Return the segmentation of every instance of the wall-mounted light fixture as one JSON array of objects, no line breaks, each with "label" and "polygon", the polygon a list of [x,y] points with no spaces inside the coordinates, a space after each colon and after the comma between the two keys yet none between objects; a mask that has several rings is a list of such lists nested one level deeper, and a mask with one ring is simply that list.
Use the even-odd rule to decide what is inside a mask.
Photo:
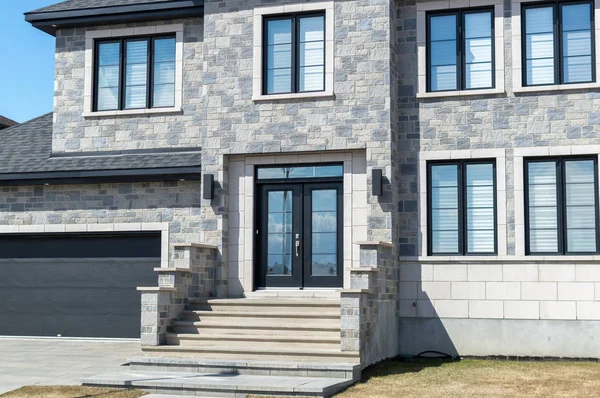
[{"label": "wall-mounted light fixture", "polygon": [[373,169],[372,172],[372,195],[375,196],[381,196],[383,193],[383,187],[382,189],[383,181],[383,176],[382,169]]},{"label": "wall-mounted light fixture", "polygon": [[212,174],[204,174],[203,179],[203,199],[210,200],[214,199],[214,175]]}]

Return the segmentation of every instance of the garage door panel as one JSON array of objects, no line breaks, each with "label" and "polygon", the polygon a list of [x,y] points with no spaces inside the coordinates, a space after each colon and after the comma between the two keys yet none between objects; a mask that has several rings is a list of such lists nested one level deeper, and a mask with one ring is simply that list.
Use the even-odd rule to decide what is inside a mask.
[{"label": "garage door panel", "polygon": [[[157,276],[153,269],[160,266],[160,233],[131,239],[130,235],[124,236],[124,242],[119,242],[119,236],[103,237],[91,237],[61,236],[62,240],[55,237],[48,239],[38,237],[32,238],[20,236],[19,250],[10,252],[21,257],[0,259],[0,335],[85,337],[126,338],[140,338],[141,294],[136,290],[136,286],[156,286]],[[86,247],[90,247],[94,238],[99,247],[87,252],[95,254],[102,252],[103,257],[77,258],[25,258],[23,248],[29,244],[29,250],[33,256],[44,253],[49,241],[54,245],[65,246],[52,252],[62,254],[82,241],[86,241]],[[16,241],[14,236],[5,241],[0,236],[0,249]],[[157,256],[143,257],[132,257],[137,253],[152,253]],[[126,255],[120,258],[114,254]],[[149,248],[156,246],[159,250]]]},{"label": "garage door panel", "polygon": [[29,289],[44,288],[68,289],[75,286],[83,288],[106,287],[117,288],[122,287],[141,286],[150,282],[155,286],[157,279],[156,273],[147,272],[153,279],[140,280],[140,273],[161,265],[156,259],[150,258],[133,259],[129,258],[100,259],[90,258],[82,259],[16,259],[12,260],[0,259],[0,288],[16,287]]}]

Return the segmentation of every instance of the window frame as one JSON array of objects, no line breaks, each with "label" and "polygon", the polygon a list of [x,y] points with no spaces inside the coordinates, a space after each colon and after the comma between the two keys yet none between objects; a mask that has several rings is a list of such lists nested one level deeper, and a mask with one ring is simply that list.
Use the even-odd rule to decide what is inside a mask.
[{"label": "window frame", "polygon": [[[165,39],[170,38],[175,41],[175,46],[177,46],[177,38],[175,33],[169,33],[149,35],[140,35],[126,36],[115,38],[100,38],[94,39],[93,48],[93,76],[92,112],[109,112],[132,111],[138,111],[146,109],[170,109],[177,105],[177,49],[174,56],[175,69],[174,105],[154,107],[153,100],[154,89],[153,85],[154,79],[154,44],[157,39]],[[135,108],[126,108],[125,104],[126,86],[125,88],[126,76],[126,42],[147,41],[147,51],[146,102],[145,107]],[[107,43],[119,43],[119,64],[118,97],[118,105],[116,109],[110,109],[98,110],[99,68],[99,51],[100,45]]]},{"label": "window frame", "polygon": [[[595,4],[594,0],[554,0],[556,1],[528,2],[521,3],[521,71],[521,87],[540,87],[557,85],[596,84],[596,47],[595,14]],[[591,81],[564,82],[564,74],[563,59],[564,49],[562,33],[562,6],[566,4],[570,5],[587,4],[590,6],[590,28],[591,50]],[[553,12],[553,28],[554,50],[554,80],[552,83],[530,84],[527,83],[526,32],[527,24],[526,13],[526,9],[544,8],[552,6]]]},{"label": "window frame", "polygon": [[[496,43],[495,20],[496,18],[494,6],[477,7],[448,10],[441,10],[427,11],[425,17],[425,32],[426,66],[426,93],[432,93],[457,92],[464,91],[493,90],[496,88]],[[465,23],[465,15],[480,13],[484,11],[490,12],[491,26],[490,36],[491,44],[491,86],[487,87],[466,88],[466,65],[464,29]],[[442,16],[448,15],[456,15],[456,29],[457,51],[456,56],[457,66],[456,89],[432,90],[431,87],[431,17]]]},{"label": "window frame", "polygon": [[[326,80],[327,68],[327,21],[326,10],[317,10],[319,11],[297,12],[282,14],[271,14],[263,16],[261,25],[262,33],[262,56],[261,54],[262,68],[261,95],[268,96],[273,96],[291,94],[322,93],[327,90]],[[299,19],[309,17],[315,17],[319,16],[323,18],[323,73],[322,77],[323,81],[323,90],[315,90],[299,91],[299,85],[300,74],[299,72],[300,66],[299,62],[300,56],[299,30],[300,26]],[[291,41],[291,74],[290,91],[286,92],[268,93],[268,22],[276,20],[287,20],[291,19],[292,26],[291,31],[292,36]]]},{"label": "window frame", "polygon": [[[593,255],[600,254],[600,223],[598,219],[600,212],[599,197],[598,156],[580,155],[582,156],[561,156],[539,157],[529,157],[523,158],[523,187],[525,239],[525,255],[544,256],[585,255]],[[571,252],[567,250],[566,218],[566,199],[565,169],[564,163],[571,160],[582,160],[594,162],[594,185],[596,232],[596,252]],[[529,190],[529,163],[555,162],[556,172],[557,218],[557,252],[531,252],[530,247]]]},{"label": "window frame", "polygon": [[[497,256],[499,235],[498,230],[498,201],[497,160],[494,158],[473,158],[471,159],[447,160],[428,160],[426,173],[427,195],[427,256]],[[467,186],[466,181],[467,165],[474,164],[492,164],[493,186],[493,204],[494,214],[493,218],[494,224],[494,248],[493,252],[469,252],[467,245],[468,239],[467,218],[468,214],[467,209]],[[433,209],[432,208],[432,166],[446,166],[448,165],[457,166],[458,204],[458,252],[445,252],[433,253],[432,237],[433,233],[432,222]]]}]

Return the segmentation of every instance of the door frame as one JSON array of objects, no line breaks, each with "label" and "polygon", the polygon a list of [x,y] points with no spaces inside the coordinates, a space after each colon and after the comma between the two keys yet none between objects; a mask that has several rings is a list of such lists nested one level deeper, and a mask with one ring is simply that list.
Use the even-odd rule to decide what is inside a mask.
[{"label": "door frame", "polygon": [[[344,206],[344,177],[324,177],[258,180],[256,168],[270,165],[256,165],[254,175],[254,200],[253,219],[254,223],[253,246],[253,290],[270,289],[299,289],[297,290],[316,288],[342,288],[344,281]],[[302,234],[302,247],[300,261],[301,280],[298,286],[278,286],[270,287],[266,286],[266,279],[261,262],[263,255],[264,242],[261,242],[260,234],[263,229],[264,221],[263,211],[265,207],[264,199],[262,196],[263,186],[277,186],[291,189],[292,186],[300,187],[300,192],[302,196],[302,203],[301,215],[306,213],[307,205],[304,197],[305,193],[303,187],[308,186],[326,186],[327,183],[336,184],[337,194],[337,206],[338,218],[337,222],[338,234],[338,247],[337,251],[338,271],[335,281],[329,280],[324,280],[320,283],[316,283],[312,286],[306,286],[306,274],[310,272],[310,267],[305,268],[303,263],[310,246],[307,242],[311,242],[308,236],[308,229],[299,228],[298,232]],[[303,163],[302,166],[317,166],[344,165],[339,162],[330,162],[326,163]],[[297,222],[293,222],[293,242],[297,227]],[[276,167],[289,167],[292,165],[280,164]]]}]

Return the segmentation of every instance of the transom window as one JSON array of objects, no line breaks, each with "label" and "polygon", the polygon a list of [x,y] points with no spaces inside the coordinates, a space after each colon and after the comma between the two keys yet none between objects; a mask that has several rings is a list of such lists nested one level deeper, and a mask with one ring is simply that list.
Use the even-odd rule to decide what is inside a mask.
[{"label": "transom window", "polygon": [[171,107],[175,106],[175,70],[176,64],[175,57],[176,49],[174,36],[153,37],[101,40],[96,41],[95,64],[94,111],[101,111]]},{"label": "transom window", "polygon": [[314,14],[297,14],[264,18],[263,71],[263,94],[276,94],[321,91],[325,91],[325,13]]},{"label": "transom window", "polygon": [[496,221],[496,191],[495,162],[491,160],[472,160],[474,161],[434,162],[428,163],[428,229],[429,255],[495,254],[497,250],[496,239],[497,232]]},{"label": "transom window", "polygon": [[493,28],[494,13],[492,9],[486,9],[472,10],[463,10],[427,13],[427,90],[431,92],[443,91],[494,88],[494,35]]},{"label": "transom window", "polygon": [[526,241],[526,254],[598,254],[598,197],[597,158],[568,158],[525,159]]},{"label": "transom window", "polygon": [[262,180],[278,179],[313,178],[338,177],[343,177],[343,165],[333,164],[335,165],[319,165],[315,166],[309,165],[287,166],[270,166],[257,168],[257,179]]},{"label": "transom window", "polygon": [[524,85],[530,86],[556,84],[583,83],[595,81],[594,55],[594,30],[593,9],[591,1],[570,1],[568,2],[556,2],[540,4],[528,4],[523,6],[523,77]]}]

